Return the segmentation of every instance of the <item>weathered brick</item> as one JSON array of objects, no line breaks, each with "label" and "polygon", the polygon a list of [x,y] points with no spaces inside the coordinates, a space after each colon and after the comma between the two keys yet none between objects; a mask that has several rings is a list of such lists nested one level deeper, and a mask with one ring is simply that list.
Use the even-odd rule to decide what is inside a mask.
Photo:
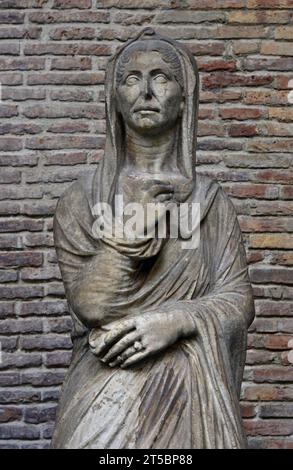
[{"label": "weathered brick", "polygon": [[9,43],[3,43],[1,44],[0,45],[0,54],[3,55],[19,55],[20,50],[20,46],[19,44]]},{"label": "weathered brick", "polygon": [[0,369],[12,368],[24,368],[37,367],[41,367],[42,363],[42,358],[41,354],[37,354],[25,353],[25,354],[17,352],[9,353],[6,352],[1,354],[3,357],[0,365]]},{"label": "weathered brick", "polygon": [[26,320],[20,319],[14,320],[10,319],[8,320],[2,321],[0,325],[0,334],[5,334],[34,333],[38,333],[42,332],[43,328],[43,325],[41,320],[40,319],[36,320]]},{"label": "weathered brick", "polygon": [[276,334],[278,335],[267,335],[267,336],[264,341],[264,345],[267,349],[272,350],[288,350],[288,343],[292,335]]},{"label": "weathered brick", "polygon": [[4,88],[2,91],[2,100],[24,101],[27,100],[41,100],[45,99],[46,95],[46,94],[45,90],[40,90],[29,88],[21,87],[23,88],[14,88],[10,87],[8,88]]},{"label": "weathered brick", "polygon": [[0,9],[0,24],[20,24],[24,22],[24,16],[25,16],[23,12],[7,11],[1,11]]},{"label": "weathered brick", "polygon": [[41,405],[43,406],[27,407],[25,408],[24,413],[24,421],[27,423],[37,424],[47,422],[53,421],[55,419],[56,409],[56,405],[46,406]]},{"label": "weathered brick", "polygon": [[[221,1],[217,3],[216,7],[220,9],[233,8],[239,8],[246,7],[247,5],[247,1],[245,0],[221,0]],[[187,0],[186,3],[190,9],[191,8],[202,10],[203,5],[201,1],[202,0]],[[204,6],[205,8],[210,9],[214,9],[215,7],[215,2],[212,1],[214,0],[206,0]],[[106,0],[104,0],[104,3],[106,3]]]},{"label": "weathered brick", "polygon": [[290,43],[286,42],[268,41],[267,42],[263,42],[261,46],[260,53],[264,55],[273,55],[288,56],[292,56],[292,48],[290,47]]},{"label": "weathered brick", "polygon": [[282,9],[291,8],[293,5],[292,0],[278,0],[277,2],[274,0],[247,0],[247,7],[252,9],[257,8],[265,8],[263,9],[269,8]]},{"label": "weathered brick", "polygon": [[282,11],[267,10],[263,11],[235,11],[228,13],[228,23],[240,23],[241,25],[246,24],[268,24],[281,23],[285,23],[289,22],[290,16],[289,11]]},{"label": "weathered brick", "polygon": [[32,335],[25,337],[25,336],[21,338],[21,348],[26,351],[37,350],[42,350],[65,349],[69,349],[73,346],[69,337],[64,335],[46,335],[44,334],[39,336],[32,336]]},{"label": "weathered brick", "polygon": [[20,237],[19,237],[15,235],[1,235],[0,238],[0,247],[1,249],[14,248],[20,248],[21,246],[21,242]]},{"label": "weathered brick", "polygon": [[250,271],[250,275],[252,282],[259,283],[267,283],[288,284],[293,284],[293,269],[292,272],[289,269],[281,267],[275,267],[264,266],[260,267],[253,267]]},{"label": "weathered brick", "polygon": [[48,281],[52,280],[61,279],[60,270],[56,267],[48,267],[40,269],[36,269],[29,267],[30,268],[25,268],[21,270],[21,279],[27,281]]},{"label": "weathered brick", "polygon": [[244,108],[221,108],[219,109],[219,113],[222,119],[232,119],[241,120],[254,119],[258,119],[263,116],[263,110],[259,108],[255,108],[249,107],[246,108],[242,107]]},{"label": "weathered brick", "polygon": [[288,104],[288,91],[275,91],[269,90],[263,89],[265,90],[247,90],[244,95],[243,101],[247,104],[270,104],[268,105]]},{"label": "weathered brick", "polygon": [[60,152],[62,153],[55,153],[46,155],[46,159],[44,163],[46,165],[70,165],[70,166],[79,164],[86,163],[87,159],[87,154],[84,152],[72,152],[64,153]]},{"label": "weathered brick", "polygon": [[[4,390],[0,390],[0,403],[4,404],[7,403],[26,403],[39,402],[41,399],[41,393],[38,391],[31,389],[33,390],[23,389],[6,389]],[[0,376],[3,376],[2,372]]]},{"label": "weathered brick", "polygon": [[245,137],[257,135],[257,129],[255,125],[250,125],[234,124],[236,125],[231,125],[228,131],[228,132],[231,137]]},{"label": "weathered brick", "polygon": [[67,303],[61,300],[56,301],[52,301],[34,302],[22,302],[20,309],[20,315],[25,316],[31,315],[36,316],[34,315],[48,316],[52,315],[54,316],[67,314]]},{"label": "weathered brick", "polygon": [[84,57],[80,58],[72,58],[52,59],[51,64],[51,70],[88,70],[92,68],[92,63],[90,58],[88,57]]},{"label": "weathered brick", "polygon": [[2,351],[11,352],[15,351],[17,349],[18,341],[18,337],[17,335],[15,336],[0,336],[1,347]]},{"label": "weathered brick", "polygon": [[[101,137],[89,136],[59,136],[57,137],[53,136],[51,137],[29,138],[26,140],[25,147],[28,149],[34,149],[45,150],[52,149],[50,150],[67,149],[92,149],[97,148],[101,145],[102,139]],[[58,177],[57,180],[61,180]],[[30,179],[31,183],[33,181]]]},{"label": "weathered brick", "polygon": [[237,73],[228,73],[230,72],[215,72],[208,75],[204,76],[202,80],[203,88],[206,89],[221,88],[229,86],[255,86],[268,85],[273,82],[273,77],[268,74],[259,74],[261,75],[250,74],[246,75]]},{"label": "weathered brick", "polygon": [[78,22],[83,23],[105,23],[109,22],[109,12],[105,11],[78,11],[74,12],[64,11],[45,11],[43,12],[37,12],[29,13],[29,21],[33,23],[45,24],[58,23],[74,23]]},{"label": "weathered brick", "polygon": [[54,0],[53,7],[54,8],[59,9],[68,9],[72,8],[83,9],[87,9],[91,7],[92,5],[92,0]]},{"label": "weathered brick", "polygon": [[90,39],[94,39],[96,34],[95,29],[91,27],[82,27],[78,28],[70,27],[59,27],[50,31],[49,34],[50,39],[55,40],[73,40]]},{"label": "weathered brick", "polygon": [[293,128],[292,124],[288,124],[273,122],[267,122],[269,123],[261,124],[258,126],[259,132],[260,134],[268,136],[291,137],[293,136]]},{"label": "weathered brick", "polygon": [[13,58],[11,59],[0,59],[0,67],[1,71],[18,70],[26,71],[29,70],[40,70],[45,68],[45,60],[42,58]]},{"label": "weathered brick", "polygon": [[[22,149],[22,140],[18,138],[10,137],[0,137],[0,151],[17,151]],[[9,179],[12,178],[13,180],[14,176],[12,175],[17,175],[17,172],[9,172],[9,170],[8,169],[5,173],[0,175],[0,179],[1,183],[9,183],[13,182]],[[19,176],[19,180],[18,183],[20,181],[20,177]],[[18,178],[17,176],[14,177]]]},{"label": "weathered brick", "polygon": [[281,39],[292,40],[293,38],[293,27],[291,26],[283,26],[275,28],[274,33],[274,37],[277,39]]},{"label": "weathered brick", "polygon": [[41,220],[25,219],[16,220],[2,219],[0,222],[0,232],[9,232],[32,231],[41,231],[43,227],[43,221]]},{"label": "weathered brick", "polygon": [[281,382],[292,382],[293,378],[293,372],[292,368],[282,367],[271,367],[271,368],[264,369],[266,368],[259,369],[255,369],[253,372],[253,377],[255,382],[260,383],[264,382],[268,383]]},{"label": "weathered brick", "polygon": [[[18,109],[17,105],[10,105],[2,104],[0,108],[0,118],[8,118],[13,117],[18,115]],[[6,148],[1,146],[0,149],[2,150],[6,150]]]},{"label": "weathered brick", "polygon": [[3,286],[5,287],[0,287],[0,297],[4,299],[28,299],[37,297],[41,297],[41,299],[44,295],[44,290],[42,286]]},{"label": "weathered brick", "polygon": [[286,57],[282,58],[273,58],[251,59],[243,59],[243,69],[246,70],[256,71],[265,69],[271,71],[269,70],[291,71],[293,64],[293,58],[289,57],[289,58]]},{"label": "weathered brick", "polygon": [[239,40],[235,41],[233,41],[233,52],[238,55],[243,54],[250,54],[259,52],[260,46],[260,41],[250,40],[252,41],[243,40],[245,41]]},{"label": "weathered brick", "polygon": [[207,41],[209,42],[202,41],[198,42],[194,41],[193,43],[185,43],[186,47],[188,47],[191,52],[196,56],[220,56],[224,53],[225,49],[225,45],[219,41]]},{"label": "weathered brick", "polygon": [[[267,318],[256,318],[253,324],[254,331],[261,333],[293,333],[293,329],[292,320],[290,319],[288,320],[284,318],[279,318],[273,319],[271,318],[269,322]],[[268,335],[271,337],[275,336],[276,338],[280,335],[277,334],[275,335]]]},{"label": "weathered brick", "polygon": [[287,74],[283,73],[281,74],[277,74],[275,77],[274,84],[274,88],[279,89],[291,89],[292,87],[292,72],[291,74]]},{"label": "weathered brick", "polygon": [[293,234],[282,234],[278,233],[276,234],[254,234],[250,235],[250,246],[253,248],[270,248],[274,249],[278,248],[289,249],[293,249]]},{"label": "weathered brick", "polygon": [[[112,49],[108,44],[96,43],[92,44],[64,43],[59,43],[50,42],[46,43],[36,43],[26,44],[24,47],[24,55],[46,55],[48,54],[53,55],[89,55],[106,56],[111,54]],[[68,34],[68,39],[76,39]],[[73,33],[71,32],[71,33],[73,37]]]},{"label": "weathered brick", "polygon": [[68,73],[64,73],[48,72],[50,73],[29,74],[27,81],[28,85],[96,85],[102,83],[105,75],[101,72],[96,72]]},{"label": "weathered brick", "polygon": [[4,9],[8,8],[13,9],[36,8],[41,8],[45,5],[44,4],[48,2],[48,0],[1,0],[0,9]]},{"label": "weathered brick", "polygon": [[[21,172],[17,170],[3,169],[2,170],[0,174],[0,183],[3,184],[9,184],[13,183],[17,184],[20,183],[21,179]],[[1,140],[3,144],[3,141],[10,144],[10,140],[9,138],[1,139],[0,137],[0,149],[1,147]],[[14,150],[19,150],[18,146],[13,145],[9,145],[9,147],[17,147],[12,149]],[[19,141],[19,139],[11,139],[14,140]]]},{"label": "weathered brick", "polygon": [[282,265],[293,266],[293,253],[291,252],[286,251],[284,252],[274,252],[271,257],[271,263],[274,264]]},{"label": "weathered brick", "polygon": [[287,400],[291,401],[293,397],[293,385],[284,385],[286,386],[279,385],[263,384],[265,385],[252,384],[254,385],[245,386],[243,390],[243,399],[250,401],[287,401]]},{"label": "weathered brick", "polygon": [[279,121],[289,122],[293,121],[293,109],[289,108],[275,108],[271,107],[270,109],[269,107],[269,118],[272,119],[276,119]]},{"label": "weathered brick", "polygon": [[293,447],[293,443],[292,439],[289,438],[283,435],[280,439],[269,436],[268,438],[262,436],[260,437],[248,437],[248,443],[249,449],[292,449]]},{"label": "weathered brick", "polygon": [[198,62],[198,68],[200,71],[204,71],[208,72],[216,70],[232,70],[230,71],[236,70],[237,66],[236,67],[236,62],[233,60],[225,61],[227,60],[218,59],[214,59],[210,60],[204,59],[200,60],[200,59],[196,62]]},{"label": "weathered brick", "polygon": [[50,105],[42,105],[44,104],[29,106],[25,107],[23,111],[24,116],[32,119],[41,118],[61,118],[82,119],[80,118],[94,119],[103,118],[105,113],[104,106],[99,104],[89,104],[87,103],[82,106],[78,105],[66,104],[61,107],[53,107]]},{"label": "weathered brick", "polygon": [[23,39],[21,38],[30,39],[37,39],[40,37],[42,30],[40,27],[31,27],[27,28],[19,27],[15,27],[9,26],[11,27],[6,27],[0,28],[0,39]]},{"label": "weathered brick", "polygon": [[0,270],[0,282],[4,283],[17,281],[18,277],[18,273],[16,271],[10,270],[8,272],[7,268],[6,270]]},{"label": "weathered brick", "polygon": [[0,124],[0,135],[11,134],[15,135],[36,134],[42,132],[42,128],[39,126],[35,124],[27,123],[7,123],[5,124]]},{"label": "weathered brick", "polygon": [[[165,10],[156,14],[155,21],[159,23],[191,23],[193,24],[205,22],[224,22],[225,18],[225,13],[221,11],[201,11],[201,12],[186,10],[179,10],[177,9],[173,11],[167,11]],[[133,24],[132,20],[128,18],[128,14],[125,14],[121,12],[117,12],[114,16],[114,21],[120,24]],[[125,19],[128,21],[125,23]]]},{"label": "weathered brick", "polygon": [[0,421],[1,423],[13,421],[17,421],[21,419],[22,415],[22,409],[18,407],[11,407],[6,406],[6,407],[1,406],[0,409]]},{"label": "weathered brick", "polygon": [[223,185],[225,192],[231,196],[239,198],[251,198],[249,197],[264,199],[275,199],[278,197],[278,193],[275,188],[270,185],[260,184],[248,184],[246,183],[241,185],[237,184],[227,184]]},{"label": "weathered brick", "polygon": [[21,424],[17,425],[1,425],[0,428],[0,434],[3,440],[4,439],[18,439],[31,440],[38,439],[40,436],[40,430],[35,427],[28,426]]},{"label": "weathered brick", "polygon": [[265,365],[273,363],[276,363],[278,358],[277,359],[276,354],[277,353],[273,352],[258,350],[248,350],[247,353],[246,360],[246,364],[255,366],[256,365]]},{"label": "weathered brick", "polygon": [[[164,17],[165,16],[161,17],[159,12],[157,15],[153,12],[150,11],[141,13],[142,12],[129,13],[131,12],[114,11],[112,17],[112,21],[121,25],[126,26],[141,25],[145,25],[149,24],[154,21],[164,23]],[[164,13],[170,13],[165,10]],[[172,22],[171,18],[169,22]],[[184,11],[180,13],[184,13]]]},{"label": "weathered brick", "polygon": [[18,73],[14,72],[15,73],[0,72],[0,81],[2,85],[8,86],[21,85],[23,82],[23,77],[22,73]]},{"label": "weathered brick", "polygon": [[[19,372],[12,372],[14,373],[9,372],[5,372],[1,371],[0,374],[0,387],[11,387],[18,386],[20,383],[20,376]],[[3,396],[0,390],[0,403],[5,403],[5,399],[4,401],[2,400]],[[2,390],[4,393],[5,395],[5,390]],[[8,401],[7,399],[6,402]]]},{"label": "weathered brick", "polygon": [[[281,139],[277,140],[265,139],[256,139],[247,144],[247,150],[250,152],[284,152],[292,153],[292,139]],[[283,174],[283,178],[281,173],[274,173],[272,170],[262,173],[272,181],[275,180],[275,181],[280,180],[280,182],[285,182],[289,183],[292,178],[289,172]],[[261,178],[261,173],[259,175]]]},{"label": "weathered brick", "polygon": [[50,93],[50,96],[51,100],[67,101],[78,102],[86,102],[93,101],[93,91],[83,90],[77,89],[75,90],[55,90]]},{"label": "weathered brick", "polygon": [[73,326],[71,317],[64,317],[62,318],[49,318],[46,322],[46,331],[48,331],[54,333],[70,333],[72,329],[72,325]]},{"label": "weathered brick", "polygon": [[0,254],[0,262],[2,266],[12,267],[33,266],[41,266],[43,262],[43,257],[42,253],[32,252],[8,252]]},{"label": "weathered brick", "polygon": [[46,367],[54,367],[52,368],[61,367],[63,368],[69,366],[71,357],[71,352],[69,351],[57,351],[59,352],[54,352],[46,353],[45,356],[45,363]]},{"label": "weathered brick", "polygon": [[281,199],[293,199],[293,187],[291,186],[283,186],[285,187],[280,188],[280,195]]},{"label": "weathered brick", "polygon": [[[242,230],[246,232],[282,232],[286,231],[291,232],[293,231],[293,222],[291,217],[258,217],[244,216],[240,216],[239,221],[241,225]],[[272,190],[277,189],[270,185]]]},{"label": "weathered brick", "polygon": [[246,433],[249,435],[291,435],[293,431],[293,425],[292,420],[287,419],[277,420],[275,419],[271,420],[265,419],[267,420],[261,421],[245,420],[244,424]]},{"label": "weathered brick", "polygon": [[46,372],[24,372],[22,375],[22,384],[27,384],[32,385],[36,387],[44,387],[49,386],[58,385],[62,383],[65,375],[64,372],[53,372],[50,371]]},{"label": "weathered brick", "polygon": [[248,403],[241,403],[241,412],[242,418],[251,418],[255,416],[256,414],[256,410],[254,406],[252,404]]}]

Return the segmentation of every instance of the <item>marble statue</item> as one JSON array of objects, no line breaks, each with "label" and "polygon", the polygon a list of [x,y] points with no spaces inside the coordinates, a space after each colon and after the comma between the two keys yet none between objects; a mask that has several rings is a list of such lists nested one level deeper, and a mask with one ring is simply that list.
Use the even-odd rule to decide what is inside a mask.
[{"label": "marble statue", "polygon": [[[52,442],[52,448],[145,449],[246,448],[246,439],[240,414],[239,399],[246,352],[247,329],[254,317],[254,306],[241,233],[233,205],[218,183],[195,172],[197,114],[199,94],[199,79],[196,63],[191,53],[177,41],[160,35],[149,27],[120,48],[109,61],[106,77],[106,134],[105,155],[94,171],[86,173],[59,198],[54,220],[54,236],[56,250],[70,312],[74,323],[72,359],[62,390]],[[169,205],[199,204],[200,216],[197,228],[192,227],[187,237],[200,227],[200,239],[196,246],[183,249],[181,237],[159,237],[156,232],[146,233],[145,226],[150,223],[154,229],[165,210],[152,222],[142,220],[141,236],[130,237],[121,232],[112,237],[108,229],[111,221],[106,215],[100,232],[93,229],[96,219],[104,214],[94,209],[105,204],[115,212],[114,201],[117,195],[123,196],[123,203],[136,203],[145,208],[150,204],[158,204],[167,210]],[[127,216],[123,215],[121,223],[125,223]]]}]

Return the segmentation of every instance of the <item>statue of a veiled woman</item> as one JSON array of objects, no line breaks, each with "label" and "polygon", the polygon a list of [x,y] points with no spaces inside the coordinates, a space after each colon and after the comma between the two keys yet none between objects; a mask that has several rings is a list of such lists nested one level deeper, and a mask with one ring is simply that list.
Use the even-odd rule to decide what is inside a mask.
[{"label": "statue of a veiled woman", "polygon": [[[195,172],[195,157],[199,80],[195,60],[189,51],[179,43],[148,28],[120,48],[109,62],[106,79],[106,135],[105,156],[93,173],[85,174],[67,190],[59,200],[54,221],[55,244],[69,307],[74,323],[72,360],[62,391],[52,443],[53,448],[135,449],[242,448],[247,445],[240,414],[239,397],[245,359],[247,329],[255,314],[241,233],[232,203],[217,183]],[[171,204],[200,203],[200,240],[197,246],[183,250],[181,238],[109,236],[106,230],[102,236],[92,229],[98,216],[95,207],[102,203],[114,208],[114,199],[118,194],[123,196],[124,203],[138,203],[145,207],[150,203]]]}]

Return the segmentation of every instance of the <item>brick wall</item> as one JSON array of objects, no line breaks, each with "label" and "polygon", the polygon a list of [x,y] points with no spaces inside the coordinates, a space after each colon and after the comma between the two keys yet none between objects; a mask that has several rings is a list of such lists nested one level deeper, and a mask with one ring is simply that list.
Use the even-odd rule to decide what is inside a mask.
[{"label": "brick wall", "polygon": [[0,105],[0,178],[1,182],[0,221],[1,269],[0,336],[2,355],[0,382],[0,448],[45,447],[49,445],[55,408],[64,374],[70,359],[71,343],[69,334],[71,324],[53,246],[52,217],[58,196],[86,169],[101,158],[105,132],[103,91],[104,67],[117,45],[147,25],[155,25],[156,29],[186,43],[198,60],[201,78],[198,170],[219,180],[235,203],[245,238],[256,302],[257,318],[251,328],[242,397],[242,410],[251,447],[293,448],[293,372],[288,360],[288,340],[292,338],[293,258],[292,250],[293,209],[290,167],[292,160],[292,100],[293,89],[292,56],[292,0],[57,0],[0,0],[0,80],[2,84],[2,101]]}]

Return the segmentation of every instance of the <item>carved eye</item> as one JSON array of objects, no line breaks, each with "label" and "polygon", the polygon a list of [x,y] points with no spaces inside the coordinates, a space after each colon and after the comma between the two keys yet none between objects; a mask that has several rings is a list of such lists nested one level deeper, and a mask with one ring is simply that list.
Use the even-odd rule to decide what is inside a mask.
[{"label": "carved eye", "polygon": [[154,81],[159,84],[163,84],[167,83],[168,79],[167,78],[164,74],[159,74],[154,77]]},{"label": "carved eye", "polygon": [[138,83],[139,79],[136,75],[129,75],[126,79],[126,84],[130,86],[135,85]]}]

